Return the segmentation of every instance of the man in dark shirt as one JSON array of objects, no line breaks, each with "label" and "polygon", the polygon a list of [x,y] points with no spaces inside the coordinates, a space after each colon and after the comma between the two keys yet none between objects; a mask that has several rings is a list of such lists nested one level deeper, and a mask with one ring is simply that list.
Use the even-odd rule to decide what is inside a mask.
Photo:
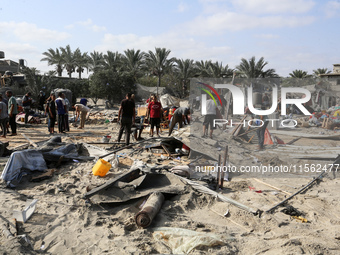
[{"label": "man in dark shirt", "polygon": [[31,94],[32,93],[28,92],[23,96],[22,103],[25,113],[25,116],[24,121],[25,119],[25,124],[27,124],[32,102]]},{"label": "man in dark shirt", "polygon": [[126,140],[125,138],[126,144],[127,145],[129,145],[131,129],[131,127],[135,122],[135,115],[136,113],[135,108],[135,104],[133,100],[131,100],[131,93],[126,94],[126,99],[122,100],[121,105],[119,109],[118,116],[118,121],[121,125],[118,136],[118,142],[120,142],[124,130],[125,128]]}]

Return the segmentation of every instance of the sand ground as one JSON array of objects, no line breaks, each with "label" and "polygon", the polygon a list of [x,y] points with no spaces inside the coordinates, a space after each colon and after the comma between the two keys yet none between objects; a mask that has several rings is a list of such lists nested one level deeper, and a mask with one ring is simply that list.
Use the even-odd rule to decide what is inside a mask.
[{"label": "sand ground", "polygon": [[[18,223],[18,234],[27,236],[31,244],[26,246],[15,239],[6,239],[4,235],[0,236],[0,252],[6,254],[171,254],[172,250],[153,236],[156,227],[182,228],[208,234],[218,234],[223,244],[211,247],[198,247],[189,254],[340,254],[339,174],[328,174],[306,191],[290,200],[288,204],[303,213],[306,223],[282,212],[283,206],[271,213],[262,213],[260,217],[217,199],[213,196],[201,193],[189,186],[184,194],[167,197],[160,211],[149,228],[145,229],[138,228],[133,220],[141,200],[109,205],[92,205],[83,198],[87,187],[95,187],[128,170],[134,159],[148,159],[150,163],[170,164],[171,160],[162,160],[158,157],[144,152],[138,155],[130,154],[131,150],[122,150],[132,158],[121,158],[118,169],[113,169],[104,177],[93,176],[91,170],[96,161],[75,162],[71,161],[60,165],[52,178],[38,182],[30,182],[25,179],[16,189],[8,189],[2,181],[0,188],[0,215],[6,219],[11,219],[13,210],[22,210],[27,199],[38,199],[36,210],[30,219],[25,223]],[[286,177],[264,176],[260,174],[253,176],[244,176],[230,175],[230,182],[224,182],[224,187],[220,193],[247,206],[265,211],[297,191],[312,180],[312,175],[295,173]],[[229,146],[230,162],[235,165],[267,163],[274,165],[280,162],[300,164],[307,162],[321,162],[302,159],[293,159],[283,153],[270,154],[276,148],[268,146],[264,152],[254,150],[256,145],[237,142],[228,138],[219,142],[221,147]],[[62,136],[62,141],[68,143],[89,143],[100,142],[103,135],[110,135],[115,139],[118,127],[116,123],[105,123],[105,116],[109,117],[112,112],[101,109],[104,113],[99,117],[91,117],[84,130],[72,128],[70,132]],[[18,133],[24,133],[35,142],[45,140],[50,137],[45,123],[24,128],[20,126]],[[300,139],[293,144],[297,147],[296,153],[304,146],[316,146],[331,147],[340,152],[339,141],[308,139]],[[10,149],[28,142],[19,134],[18,136],[0,140],[9,142]],[[280,135],[281,140],[290,141],[295,137]],[[322,130],[314,128],[307,132],[318,134]],[[8,158],[1,158],[2,170]],[[143,142],[134,147],[143,149]],[[105,148],[110,145],[93,144]],[[185,163],[171,161],[175,164],[180,165]],[[222,216],[228,211],[227,217]]]}]

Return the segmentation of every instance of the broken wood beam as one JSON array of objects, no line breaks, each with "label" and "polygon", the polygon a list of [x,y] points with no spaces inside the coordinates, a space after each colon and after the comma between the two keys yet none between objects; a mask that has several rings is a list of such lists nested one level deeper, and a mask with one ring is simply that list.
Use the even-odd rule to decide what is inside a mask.
[{"label": "broken wood beam", "polygon": [[170,151],[166,146],[167,145],[161,144],[161,146],[168,155],[168,156],[172,156],[171,152]]},{"label": "broken wood beam", "polygon": [[303,137],[298,137],[292,140],[287,143],[286,144],[286,145],[290,145],[302,138]]},{"label": "broken wood beam", "polygon": [[225,172],[223,170],[224,166],[227,166],[228,152],[228,146],[226,146],[225,153],[224,152],[224,157],[221,169],[220,187],[222,189],[223,189],[224,179]]},{"label": "broken wood beam", "polygon": [[217,192],[219,188],[220,178],[221,178],[220,175],[221,177],[220,171],[220,167],[219,167],[221,164],[221,155],[219,155],[218,162],[217,172],[216,170],[217,174],[216,179],[217,181],[216,190]]},{"label": "broken wood beam", "polygon": [[22,136],[32,145],[36,148],[40,147],[39,146],[29,138],[23,133],[22,132]]},{"label": "broken wood beam", "polygon": [[254,180],[267,186],[279,191],[288,195],[291,196],[292,194],[283,190],[272,185],[264,182],[256,178],[253,178]]}]

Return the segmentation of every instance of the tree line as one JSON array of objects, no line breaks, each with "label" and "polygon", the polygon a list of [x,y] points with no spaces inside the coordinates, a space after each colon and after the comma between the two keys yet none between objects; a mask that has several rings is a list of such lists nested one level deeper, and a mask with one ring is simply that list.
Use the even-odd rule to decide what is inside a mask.
[{"label": "tree line", "polygon": [[[87,96],[91,98],[95,101],[101,98],[103,98],[113,102],[122,98],[127,91],[134,92],[136,82],[146,86],[164,86],[175,95],[179,97],[184,97],[188,95],[189,86],[191,78],[196,77],[229,78],[233,77],[250,79],[259,78],[280,78],[274,69],[267,69],[268,62],[262,57],[256,60],[255,55],[249,59],[242,58],[239,65],[234,68],[225,65],[221,62],[208,60],[195,61],[191,59],[181,59],[170,56],[171,50],[164,48],[156,48],[152,51],[144,52],[140,50],[128,49],[122,53],[110,51],[104,53],[96,51],[90,52],[82,52],[79,48],[72,50],[69,44],[65,47],[61,47],[54,49],[51,48],[44,52],[41,61],[46,61],[49,66],[54,66],[55,70],[44,75],[45,80],[53,80],[53,76],[61,77],[64,69],[67,73],[70,79],[73,73],[77,73],[78,79],[73,79],[68,83],[74,93],[82,94],[81,96]],[[311,75],[302,70],[294,70],[289,75],[290,78],[303,78],[318,77],[322,74],[326,74],[331,72],[326,68],[317,68]],[[88,79],[82,79],[82,73],[86,70],[91,73]],[[32,72],[36,74],[40,72],[33,68]]]}]

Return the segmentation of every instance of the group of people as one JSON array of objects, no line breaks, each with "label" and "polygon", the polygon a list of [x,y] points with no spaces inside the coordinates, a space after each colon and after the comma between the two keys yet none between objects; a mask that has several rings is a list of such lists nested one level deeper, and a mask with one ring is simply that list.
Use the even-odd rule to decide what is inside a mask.
[{"label": "group of people", "polygon": [[[154,136],[154,131],[156,128],[156,136],[160,137],[161,124],[164,119],[164,114],[167,113],[169,117],[170,122],[169,129],[169,136],[170,136],[176,124],[178,123],[180,129],[184,124],[190,124],[190,119],[188,116],[190,113],[190,109],[185,107],[180,107],[176,109],[170,108],[173,112],[163,109],[162,104],[158,100],[157,94],[151,94],[150,98],[146,101],[147,105],[147,110],[145,118],[142,118],[142,120],[147,120],[150,127],[150,137]],[[136,114],[135,103],[133,94],[128,93],[125,98],[121,103],[118,114],[118,123],[120,123],[120,127],[117,140],[119,143],[125,130],[126,137],[125,141],[128,146],[130,139],[131,129],[135,127],[134,134],[136,140],[141,139],[141,133],[143,129],[144,125],[144,121],[141,123],[135,123],[136,118]],[[138,137],[136,131],[140,129]]]},{"label": "group of people", "polygon": [[[49,118],[48,123],[48,129],[51,134],[55,133],[54,128],[55,130],[55,124],[57,120],[58,126],[58,133],[64,133],[70,131],[69,123],[69,119],[68,115],[69,113],[70,103],[64,93],[60,92],[58,93],[58,97],[57,99],[55,93],[52,92],[46,102],[45,114],[47,113]],[[76,123],[80,117],[80,125],[78,129],[84,128],[86,117],[90,110],[91,109],[86,106],[87,102],[86,98],[81,100],[84,100],[74,105],[75,111],[76,112],[75,123]]]},{"label": "group of people", "polygon": [[16,116],[18,113],[18,107],[17,102],[14,96],[13,95],[12,91],[9,90],[5,93],[7,98],[4,98],[0,93],[0,123],[2,130],[2,132],[1,137],[6,138],[6,136],[9,131],[9,125],[11,128],[11,134],[8,136],[13,136],[17,135]]}]

